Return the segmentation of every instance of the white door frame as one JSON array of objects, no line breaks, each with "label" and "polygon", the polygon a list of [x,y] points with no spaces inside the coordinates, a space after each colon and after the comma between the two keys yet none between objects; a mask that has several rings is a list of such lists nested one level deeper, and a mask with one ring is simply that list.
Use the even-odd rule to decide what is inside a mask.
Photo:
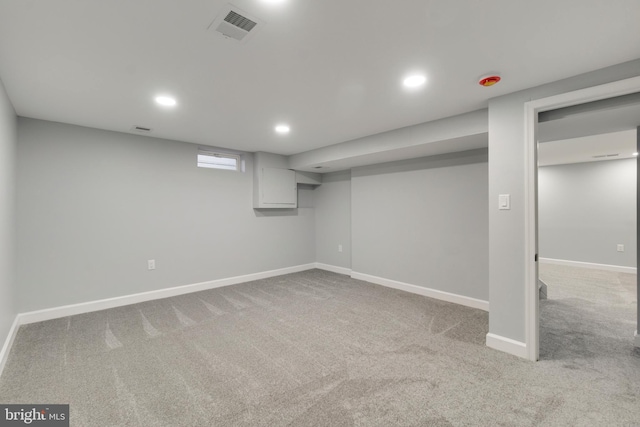
[{"label": "white door frame", "polygon": [[538,113],[551,110],[624,95],[640,91],[640,76],[536,100],[525,103],[524,109],[525,173],[525,304],[525,321],[527,358],[534,361],[538,360],[539,354],[539,293],[538,289],[536,253],[537,247],[537,190],[536,186],[537,174],[537,135]]}]

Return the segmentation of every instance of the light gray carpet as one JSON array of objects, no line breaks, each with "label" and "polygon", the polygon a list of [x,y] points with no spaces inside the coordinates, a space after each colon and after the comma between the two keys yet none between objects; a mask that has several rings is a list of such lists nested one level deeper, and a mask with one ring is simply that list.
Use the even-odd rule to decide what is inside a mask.
[{"label": "light gray carpet", "polygon": [[[624,296],[610,297],[602,311],[579,296],[568,296],[553,283],[559,271],[544,273],[550,299],[542,302],[544,360],[534,364],[484,347],[488,313],[381,287],[320,270],[311,271],[21,327],[0,383],[0,403],[70,403],[72,426],[482,426],[640,425],[640,354],[632,349],[633,329],[628,320],[614,316],[620,307],[631,304],[623,283],[614,290]],[[607,326],[589,327],[580,316],[605,313]],[[580,292],[578,273],[558,280]],[[597,279],[589,287],[602,288]]]}]

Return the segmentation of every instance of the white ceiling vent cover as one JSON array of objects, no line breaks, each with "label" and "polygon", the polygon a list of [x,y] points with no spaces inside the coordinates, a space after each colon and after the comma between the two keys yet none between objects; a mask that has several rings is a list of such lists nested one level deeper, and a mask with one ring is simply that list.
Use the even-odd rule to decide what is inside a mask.
[{"label": "white ceiling vent cover", "polygon": [[233,5],[227,4],[218,16],[211,24],[208,29],[227,39],[233,39],[245,43],[264,23]]}]

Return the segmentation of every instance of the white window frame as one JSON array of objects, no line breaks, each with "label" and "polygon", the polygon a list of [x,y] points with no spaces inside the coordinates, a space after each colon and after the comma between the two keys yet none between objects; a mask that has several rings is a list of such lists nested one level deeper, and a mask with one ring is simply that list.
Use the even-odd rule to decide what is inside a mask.
[{"label": "white window frame", "polygon": [[[237,172],[242,171],[242,159],[241,154],[208,149],[199,148],[197,154],[197,166],[202,168],[223,170],[230,171],[235,171]],[[235,161],[235,168],[226,167],[225,165],[219,165],[217,166],[213,164],[207,165],[199,160],[199,156],[207,156],[219,158],[234,159]]]}]

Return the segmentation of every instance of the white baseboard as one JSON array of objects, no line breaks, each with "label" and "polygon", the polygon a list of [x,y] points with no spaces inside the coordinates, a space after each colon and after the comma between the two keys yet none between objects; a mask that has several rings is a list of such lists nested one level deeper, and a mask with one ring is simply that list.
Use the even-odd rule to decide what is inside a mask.
[{"label": "white baseboard", "polygon": [[416,294],[453,303],[483,310],[489,312],[489,302],[473,298],[451,293],[415,285],[365,274],[356,272],[352,272],[350,277],[357,279],[392,288],[397,289]]},{"label": "white baseboard", "polygon": [[315,264],[315,268],[324,270],[336,273],[350,276],[352,271],[348,268],[341,267],[320,263],[316,262]]},{"label": "white baseboard", "polygon": [[640,348],[640,334],[639,336],[637,329],[634,333],[634,346]]},{"label": "white baseboard", "polygon": [[525,343],[491,333],[486,334],[486,345],[491,348],[526,359],[528,356],[527,347]]},{"label": "white baseboard", "polygon": [[546,258],[540,258],[540,263],[541,263],[570,266],[574,267],[578,267],[602,270],[615,272],[619,272],[631,274],[637,274],[637,268],[631,267],[613,265],[592,263],[575,261],[565,260]]},{"label": "white baseboard", "polygon": [[12,346],[18,330],[20,325],[18,317],[17,315],[9,331],[8,335],[0,352],[0,376],[1,376],[9,355],[10,350]]},{"label": "white baseboard", "polygon": [[222,279],[199,283],[186,285],[117,297],[46,309],[18,314],[19,324],[26,324],[96,311],[175,296],[237,284],[257,280],[303,271],[315,268],[315,263],[302,265]]}]

